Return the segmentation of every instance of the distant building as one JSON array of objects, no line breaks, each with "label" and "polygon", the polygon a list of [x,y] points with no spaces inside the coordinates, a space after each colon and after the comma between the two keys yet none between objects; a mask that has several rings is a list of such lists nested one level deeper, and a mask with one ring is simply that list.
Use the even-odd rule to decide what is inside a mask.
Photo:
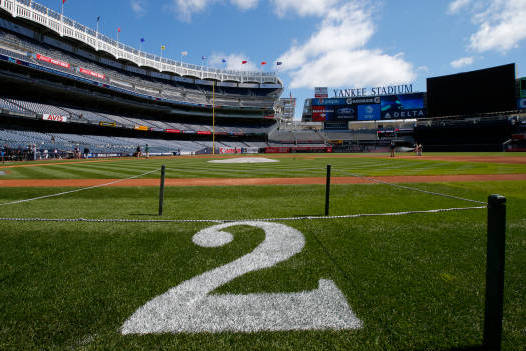
[{"label": "distant building", "polygon": [[275,116],[278,121],[287,123],[288,122],[292,122],[294,119],[296,103],[296,98],[280,98],[275,105]]}]

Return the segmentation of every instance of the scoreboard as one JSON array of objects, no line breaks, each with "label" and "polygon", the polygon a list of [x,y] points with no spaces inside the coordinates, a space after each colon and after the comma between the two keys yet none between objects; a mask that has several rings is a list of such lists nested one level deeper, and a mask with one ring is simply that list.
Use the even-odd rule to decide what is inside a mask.
[{"label": "scoreboard", "polygon": [[307,107],[304,112],[304,120],[309,119],[314,122],[355,121],[364,121],[421,118],[426,117],[425,98],[425,93],[413,93],[406,94],[379,96],[344,98],[321,98],[307,99],[305,106]]}]

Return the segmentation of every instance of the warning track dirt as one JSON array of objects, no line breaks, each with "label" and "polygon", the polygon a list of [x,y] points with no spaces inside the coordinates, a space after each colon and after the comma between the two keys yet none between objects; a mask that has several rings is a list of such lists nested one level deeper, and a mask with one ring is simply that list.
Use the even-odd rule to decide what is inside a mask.
[{"label": "warning track dirt", "polygon": [[[240,186],[263,185],[292,185],[325,184],[326,180],[325,177],[304,177],[300,178],[201,178],[181,179],[169,178],[165,180],[165,186]],[[500,174],[498,175],[445,175],[423,176],[382,176],[374,177],[374,179],[382,182],[397,183],[420,183],[453,182],[490,181],[526,180],[526,174]],[[37,180],[27,179],[22,180],[0,180],[0,187],[84,187],[95,186],[118,180],[116,179],[41,179]],[[159,179],[130,179],[108,186],[123,186],[127,187],[142,186],[159,186]],[[333,177],[330,181],[334,184],[357,184],[374,183],[374,181],[366,178],[352,177]]]}]

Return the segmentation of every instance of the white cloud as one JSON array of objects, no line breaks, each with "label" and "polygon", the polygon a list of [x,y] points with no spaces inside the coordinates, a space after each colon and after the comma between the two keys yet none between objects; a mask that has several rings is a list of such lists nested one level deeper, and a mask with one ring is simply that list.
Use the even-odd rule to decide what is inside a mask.
[{"label": "white cloud", "polygon": [[454,68],[460,68],[471,65],[474,63],[474,57],[464,57],[453,61],[449,64]]},{"label": "white cloud", "polygon": [[186,21],[190,21],[193,14],[201,12],[209,5],[217,1],[218,0],[171,0],[167,6],[168,10],[172,12],[181,20]]},{"label": "white cloud", "polygon": [[[220,0],[171,0],[166,6],[167,9],[175,14],[181,20],[189,22],[191,19],[193,14],[202,12],[208,7],[217,2],[223,2]],[[230,3],[242,10],[246,10],[251,9],[257,7],[259,0],[230,0]]]},{"label": "white cloud", "polygon": [[302,45],[296,43],[277,60],[283,62],[282,70],[288,72],[291,78],[290,88],[311,88],[318,85],[339,86],[346,85],[355,87],[402,83],[413,81],[417,77],[412,65],[406,62],[401,54],[393,56],[384,53],[380,50],[371,50],[364,47],[375,32],[375,26],[372,20],[372,4],[368,1],[352,1],[329,9],[317,31]]},{"label": "white cloud", "polygon": [[429,73],[430,71],[429,67],[425,65],[424,65],[417,67],[417,72],[425,74]]},{"label": "white cloud", "polygon": [[455,0],[450,3],[448,7],[448,13],[451,14],[456,14],[470,5],[471,5],[471,0]]},{"label": "white cloud", "polygon": [[273,5],[274,4],[276,13],[281,17],[286,15],[290,11],[294,12],[302,16],[322,16],[335,6],[341,0],[272,0]]},{"label": "white cloud", "polygon": [[413,72],[413,67],[403,59],[402,55],[392,56],[383,53],[379,50],[364,50],[338,50],[332,51],[318,58],[303,65],[290,73],[292,80],[290,86],[292,88],[312,88],[316,86],[343,86],[360,87],[386,85],[404,83],[414,80],[416,76]]},{"label": "white cloud", "polygon": [[236,5],[238,7],[242,10],[246,10],[254,8],[256,8],[259,0],[230,0],[232,4]]},{"label": "white cloud", "polygon": [[473,20],[479,27],[477,32],[470,36],[470,48],[478,52],[492,51],[492,50],[504,53],[513,48],[518,47],[520,41],[526,39],[526,0],[490,0],[485,10],[474,14]]},{"label": "white cloud", "polygon": [[[208,62],[210,66],[219,68],[223,68],[228,70],[245,71],[258,71],[259,62],[251,61],[245,54],[241,53],[228,54],[220,53],[213,53],[209,58]],[[224,58],[227,62],[225,63],[221,62]],[[242,64],[242,61],[249,61],[245,64]]]},{"label": "white cloud", "polygon": [[133,12],[138,16],[142,16],[145,15],[146,11],[146,0],[130,0],[130,4]]}]

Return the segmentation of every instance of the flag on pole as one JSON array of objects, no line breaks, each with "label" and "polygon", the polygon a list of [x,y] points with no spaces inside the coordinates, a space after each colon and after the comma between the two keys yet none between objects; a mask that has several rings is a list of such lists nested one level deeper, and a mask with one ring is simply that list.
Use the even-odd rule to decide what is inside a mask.
[{"label": "flag on pole", "polygon": [[[99,31],[99,28],[100,16],[97,16],[96,27],[96,33],[100,32]],[[98,38],[98,33],[97,36]]]},{"label": "flag on pole", "polygon": [[118,32],[119,34],[121,32],[121,28],[119,26],[117,30]]},{"label": "flag on pole", "polygon": [[165,50],[166,49],[165,45],[162,45],[161,48],[161,50]]},{"label": "flag on pole", "polygon": [[276,65],[280,66],[278,65],[282,65],[283,62],[279,61],[277,61],[276,64]]},{"label": "flag on pole", "polygon": [[245,60],[244,60],[240,63],[245,64],[249,61]]},{"label": "flag on pole", "polygon": [[188,51],[182,51],[181,54],[183,56],[187,56],[188,55]]},{"label": "flag on pole", "polygon": [[263,61],[262,60],[261,65],[264,65],[268,63],[264,61]]},{"label": "flag on pole", "polygon": [[202,60],[206,60],[208,58],[206,56],[202,56]]},{"label": "flag on pole", "polygon": [[146,40],[144,38],[140,38],[141,43],[142,43]]},{"label": "flag on pole", "polygon": [[67,0],[62,0],[62,4],[64,4],[66,1]]},{"label": "flag on pole", "polygon": [[228,61],[226,59],[222,59],[222,63],[226,63]]}]

